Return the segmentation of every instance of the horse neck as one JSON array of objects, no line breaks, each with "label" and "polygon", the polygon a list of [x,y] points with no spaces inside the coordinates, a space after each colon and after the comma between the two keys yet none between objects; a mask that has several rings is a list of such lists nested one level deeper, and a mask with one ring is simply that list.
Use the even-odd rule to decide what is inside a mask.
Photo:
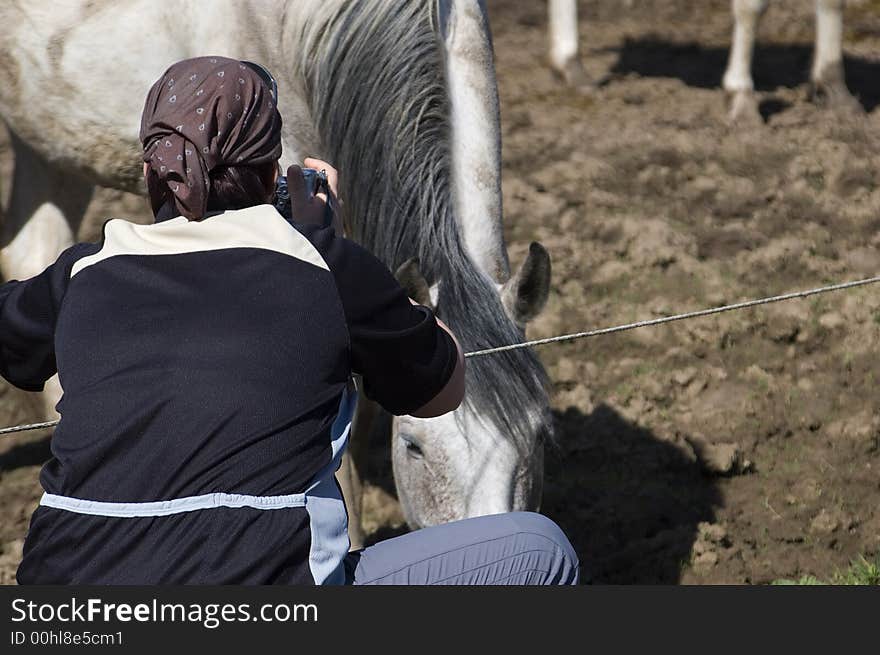
[{"label": "horse neck", "polygon": [[509,278],[509,265],[504,244],[502,224],[501,159],[499,104],[488,18],[483,4],[449,0],[438,2],[437,27],[444,45],[446,82],[449,96],[450,120],[450,149],[455,211],[467,252],[477,267],[497,283],[502,283]]},{"label": "horse neck", "polygon": [[284,36],[302,55],[294,68],[303,81],[310,118],[303,113],[303,122],[314,119],[317,147],[311,151],[323,154],[343,171],[342,187],[352,235],[393,268],[412,255],[423,256],[449,242],[450,219],[456,225],[457,237],[475,266],[497,284],[510,276],[501,223],[500,144],[497,94],[487,20],[480,4],[443,0],[438,5],[412,0],[373,0],[368,8],[359,3],[328,2],[295,28],[296,38]]}]

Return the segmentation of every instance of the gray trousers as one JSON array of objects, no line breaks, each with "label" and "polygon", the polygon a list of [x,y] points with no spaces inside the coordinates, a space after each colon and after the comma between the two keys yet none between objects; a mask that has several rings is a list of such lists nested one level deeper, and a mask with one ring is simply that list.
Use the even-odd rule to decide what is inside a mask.
[{"label": "gray trousers", "polygon": [[540,514],[528,512],[516,512],[473,518],[422,529],[378,543],[363,550],[350,553],[345,561],[348,584],[361,585],[565,585],[577,583],[579,570],[578,558],[566,536],[554,522]]}]

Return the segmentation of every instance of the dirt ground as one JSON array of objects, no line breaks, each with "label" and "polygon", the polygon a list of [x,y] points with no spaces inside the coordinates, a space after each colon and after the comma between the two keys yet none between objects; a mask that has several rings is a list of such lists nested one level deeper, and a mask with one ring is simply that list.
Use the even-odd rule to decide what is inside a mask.
[{"label": "dirt ground", "polygon": [[[553,289],[547,310],[529,329],[530,338],[556,335],[876,275],[880,264],[880,1],[849,0],[845,41],[847,81],[865,109],[864,115],[844,114],[807,102],[813,2],[776,0],[762,22],[755,74],[764,125],[729,127],[724,96],[718,89],[724,68],[731,22],[728,0],[590,0],[580,3],[584,63],[601,87],[586,97],[564,88],[544,66],[546,17],[543,3],[489,0],[501,96],[505,217],[512,261],[520,262],[531,240],[541,240],[554,258]],[[856,556],[880,553],[880,287],[876,286],[540,349],[552,380],[557,445],[548,453],[543,510],[564,527],[581,557],[584,581],[603,583],[762,583],[809,574],[825,579]],[[0,447],[0,582],[12,582],[30,512],[39,499],[38,469],[49,453],[46,434],[3,438]],[[399,530],[400,516],[387,489],[387,466],[379,466],[367,497],[368,520],[377,535]],[[90,210],[93,217],[145,215],[142,199],[102,190]],[[0,426],[39,418],[27,395],[0,385]]]}]

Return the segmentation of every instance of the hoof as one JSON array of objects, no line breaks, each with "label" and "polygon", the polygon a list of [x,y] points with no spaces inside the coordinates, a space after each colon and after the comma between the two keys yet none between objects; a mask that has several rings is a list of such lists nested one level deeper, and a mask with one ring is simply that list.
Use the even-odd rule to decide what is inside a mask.
[{"label": "hoof", "polygon": [[861,103],[851,94],[842,80],[835,80],[831,82],[815,82],[811,83],[808,97],[811,101],[820,106],[841,114],[850,115],[861,115],[865,113]]},{"label": "hoof", "polygon": [[583,95],[589,95],[595,92],[598,87],[595,81],[588,75],[580,61],[576,59],[571,59],[561,66],[553,65],[553,69],[557,76],[570,88]]},{"label": "hoof", "polygon": [[759,110],[758,101],[753,92],[749,91],[741,91],[733,93],[732,96],[728,120],[731,125],[737,125],[756,126],[763,125],[763,120]]}]

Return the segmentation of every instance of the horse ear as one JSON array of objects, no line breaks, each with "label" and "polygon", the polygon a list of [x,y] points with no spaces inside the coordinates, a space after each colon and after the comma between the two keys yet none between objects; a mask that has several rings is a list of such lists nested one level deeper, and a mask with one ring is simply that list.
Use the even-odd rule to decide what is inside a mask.
[{"label": "horse ear", "polygon": [[395,272],[395,276],[398,282],[412,299],[420,304],[433,309],[433,307],[430,296],[430,289],[425,277],[421,274],[419,260],[416,256],[404,262]]},{"label": "horse ear", "polygon": [[549,254],[539,242],[531,242],[528,255],[518,270],[503,286],[501,290],[502,303],[510,316],[518,325],[523,326],[538,315],[543,309],[548,299],[551,275],[551,263]]}]

